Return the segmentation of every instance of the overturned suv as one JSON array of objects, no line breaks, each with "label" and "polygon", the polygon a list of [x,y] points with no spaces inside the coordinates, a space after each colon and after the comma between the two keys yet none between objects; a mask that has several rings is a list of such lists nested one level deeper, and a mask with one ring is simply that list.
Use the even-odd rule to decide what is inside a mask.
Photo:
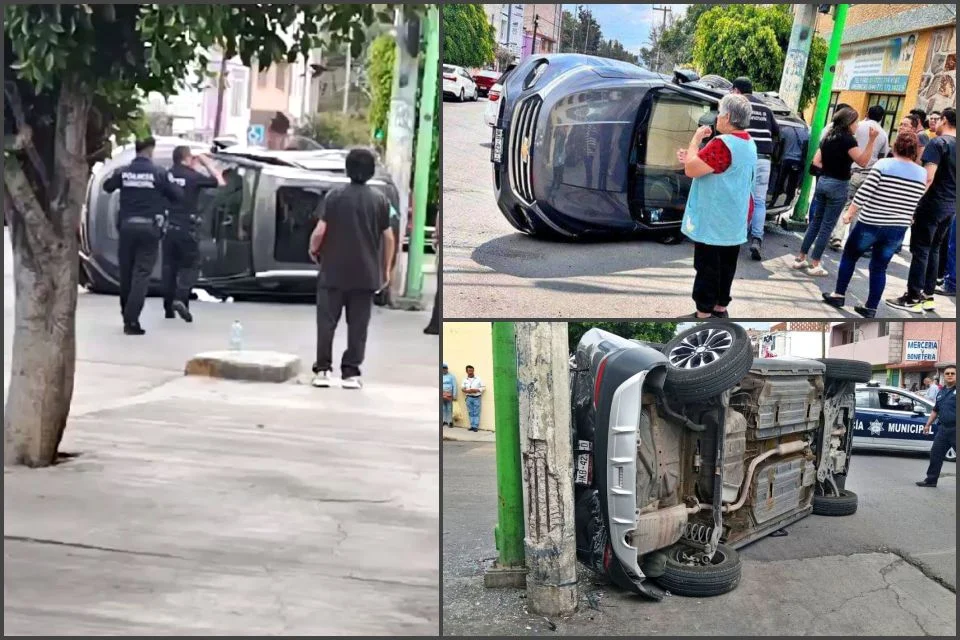
[{"label": "overturned suv", "polygon": [[584,334],[571,360],[571,381],[577,559],[623,588],[660,600],[666,589],[673,594],[698,597],[722,594],[737,587],[742,568],[737,549],[812,513],[845,516],[856,512],[858,496],[844,488],[850,461],[855,410],[855,384],[870,379],[870,364],[856,360],[754,359],[749,338],[739,325],[710,322],[685,330],[664,346],[625,339],[595,328]]}]

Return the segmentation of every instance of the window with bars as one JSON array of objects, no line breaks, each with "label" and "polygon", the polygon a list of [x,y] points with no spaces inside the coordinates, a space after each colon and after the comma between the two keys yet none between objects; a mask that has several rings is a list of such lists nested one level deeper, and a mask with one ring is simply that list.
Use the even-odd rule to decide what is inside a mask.
[{"label": "window with bars", "polygon": [[824,123],[824,127],[828,126],[832,119],[837,105],[839,101],[840,92],[832,92],[831,95]]},{"label": "window with bars", "polygon": [[883,107],[885,112],[884,118],[880,124],[888,134],[891,144],[896,137],[900,119],[899,114],[904,102],[904,96],[893,94],[868,94],[868,108],[875,105],[879,105]]}]

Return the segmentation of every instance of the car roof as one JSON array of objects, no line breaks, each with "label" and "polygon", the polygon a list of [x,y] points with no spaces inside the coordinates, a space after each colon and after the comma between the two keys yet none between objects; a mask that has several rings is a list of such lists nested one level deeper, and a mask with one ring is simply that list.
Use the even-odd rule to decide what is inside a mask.
[{"label": "car roof", "polygon": [[858,383],[856,386],[857,389],[874,389],[880,391],[894,391],[928,402],[930,400],[917,393],[896,386]]}]

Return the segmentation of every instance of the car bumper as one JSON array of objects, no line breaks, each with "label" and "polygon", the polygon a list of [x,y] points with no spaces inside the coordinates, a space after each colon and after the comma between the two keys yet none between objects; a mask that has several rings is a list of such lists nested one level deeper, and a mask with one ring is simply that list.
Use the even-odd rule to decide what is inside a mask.
[{"label": "car bumper", "polygon": [[453,95],[458,95],[460,90],[460,89],[455,82],[444,81],[442,86],[444,94]]}]

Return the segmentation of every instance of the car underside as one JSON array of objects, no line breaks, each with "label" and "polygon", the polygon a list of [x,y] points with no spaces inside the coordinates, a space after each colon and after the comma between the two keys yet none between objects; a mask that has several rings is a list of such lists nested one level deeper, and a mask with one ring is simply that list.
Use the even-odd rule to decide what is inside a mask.
[{"label": "car underside", "polygon": [[578,559],[623,587],[658,599],[665,589],[680,595],[701,596],[716,595],[733,589],[741,578],[737,549],[813,513],[843,516],[856,510],[856,496],[844,489],[852,437],[855,380],[869,374],[869,364],[853,361],[755,358],[742,327],[725,323],[709,323],[684,331],[660,350],[595,329],[584,335],[571,362]]}]

